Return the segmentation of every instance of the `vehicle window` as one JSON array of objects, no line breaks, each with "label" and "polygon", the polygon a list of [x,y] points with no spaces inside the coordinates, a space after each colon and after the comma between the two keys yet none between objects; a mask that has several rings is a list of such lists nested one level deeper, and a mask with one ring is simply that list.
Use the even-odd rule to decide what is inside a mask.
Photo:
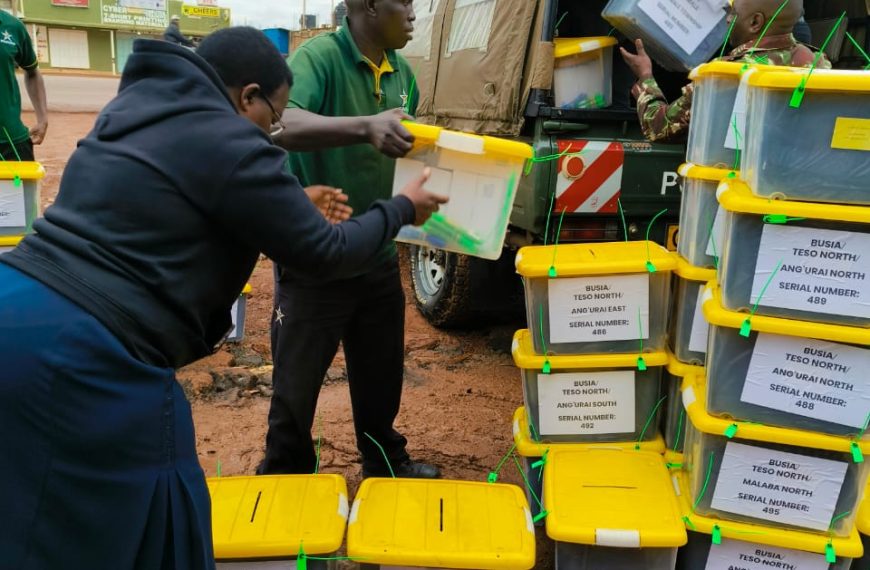
[{"label": "vehicle window", "polygon": [[402,50],[402,54],[407,57],[418,58],[429,60],[431,56],[431,48],[433,39],[435,15],[440,5],[443,0],[414,0],[414,9],[416,16],[416,20],[414,24],[415,29],[412,40]]},{"label": "vehicle window", "polygon": [[447,54],[457,51],[469,49],[478,49],[483,51],[487,49],[494,14],[497,0],[456,0],[447,49]]}]

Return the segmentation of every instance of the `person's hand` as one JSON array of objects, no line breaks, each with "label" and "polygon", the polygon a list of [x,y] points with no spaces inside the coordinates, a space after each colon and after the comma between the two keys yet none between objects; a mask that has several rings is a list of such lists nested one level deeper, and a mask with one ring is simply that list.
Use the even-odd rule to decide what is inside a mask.
[{"label": "person's hand", "polygon": [[414,120],[401,109],[392,109],[367,118],[366,128],[368,141],[377,149],[385,155],[391,158],[402,158],[412,149],[414,137],[400,122],[404,120]]},{"label": "person's hand", "polygon": [[653,77],[652,66],[652,61],[646,52],[641,39],[637,39],[635,43],[637,54],[633,54],[620,46],[620,51],[624,60],[638,80],[642,81]]},{"label": "person's hand", "polygon": [[48,125],[47,121],[43,123],[40,123],[33,127],[29,129],[30,137],[34,145],[40,145],[43,141],[47,131]]},{"label": "person's hand", "polygon": [[339,189],[320,185],[316,185],[305,188],[305,192],[309,198],[322,214],[330,223],[335,224],[348,220],[351,216],[353,211],[351,207],[347,205],[348,196]]},{"label": "person's hand", "polygon": [[425,223],[431,216],[431,215],[439,210],[439,206],[448,202],[448,197],[435,194],[425,190],[424,186],[431,174],[431,169],[427,167],[419,177],[409,183],[401,190],[401,194],[410,199],[414,206],[416,214],[415,218],[414,225],[419,226]]}]

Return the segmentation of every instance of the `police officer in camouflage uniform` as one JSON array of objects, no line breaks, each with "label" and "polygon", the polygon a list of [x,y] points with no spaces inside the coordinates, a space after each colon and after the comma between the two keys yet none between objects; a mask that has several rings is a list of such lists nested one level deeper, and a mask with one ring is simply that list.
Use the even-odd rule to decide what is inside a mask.
[{"label": "police officer in camouflage uniform", "polygon": [[[736,19],[729,41],[732,46],[737,46],[721,60],[784,66],[809,67],[817,56],[814,52],[794,39],[792,31],[803,13],[803,0],[790,0],[773,22],[761,40],[757,42],[758,38],[781,4],[781,0],[734,0],[728,16],[729,25]],[[631,90],[637,101],[637,109],[643,132],[649,141],[674,142],[687,138],[694,88],[692,83],[683,88],[682,96],[669,104],[652,74],[652,63],[643,46],[642,39],[636,41],[637,54],[633,54],[620,47],[623,58],[639,80]],[[822,69],[832,68],[830,63],[823,54],[815,67]]]}]

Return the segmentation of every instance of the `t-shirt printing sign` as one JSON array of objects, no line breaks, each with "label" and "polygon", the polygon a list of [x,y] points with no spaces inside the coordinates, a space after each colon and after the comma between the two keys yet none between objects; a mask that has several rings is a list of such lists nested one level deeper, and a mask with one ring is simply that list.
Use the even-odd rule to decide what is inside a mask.
[{"label": "t-shirt printing sign", "polygon": [[703,40],[708,36],[725,16],[724,8],[726,5],[723,0],[639,0],[638,7],[657,23],[662,30],[688,54],[693,54]]},{"label": "t-shirt printing sign", "polygon": [[635,433],[635,372],[629,370],[581,373],[561,373],[546,375],[538,374],[538,389],[540,433],[544,435],[577,435]]},{"label": "t-shirt printing sign", "polygon": [[711,544],[706,565],[704,570],[768,570],[772,569],[793,570],[828,570],[829,566],[824,555],[805,551],[781,548],[736,540],[723,540],[721,544]]},{"label": "t-shirt printing sign", "polygon": [[779,523],[821,531],[828,530],[845,479],[848,463],[768,449],[729,441],[726,445],[711,504],[714,509]]},{"label": "t-shirt printing sign", "polygon": [[0,227],[21,227],[26,226],[24,188],[24,181],[17,187],[12,180],[0,180]]},{"label": "t-shirt printing sign", "polygon": [[550,336],[550,343],[588,342],[595,341],[617,341],[649,338],[649,274],[635,274],[559,279],[548,280]]},{"label": "t-shirt printing sign", "polygon": [[867,368],[870,363],[870,350],[826,341],[760,333],[755,345],[741,396],[742,401],[778,410],[861,429],[870,413],[870,381],[867,377]]},{"label": "t-shirt printing sign", "polygon": [[765,225],[759,249],[750,303],[755,303],[772,273],[782,260],[782,266],[773,277],[760,302],[762,306],[784,308],[870,319],[870,234],[779,225]]}]

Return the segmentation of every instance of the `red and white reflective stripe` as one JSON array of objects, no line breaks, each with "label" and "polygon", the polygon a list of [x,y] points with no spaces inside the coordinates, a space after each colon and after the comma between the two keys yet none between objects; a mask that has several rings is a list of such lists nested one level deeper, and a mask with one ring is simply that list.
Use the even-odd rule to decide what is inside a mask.
[{"label": "red and white reflective stripe", "polygon": [[624,149],[622,143],[603,141],[575,141],[558,141],[558,153],[567,152],[558,162],[558,172],[556,182],[556,201],[554,206],[555,212],[560,213],[564,210],[570,213],[615,213],[619,210],[617,202],[620,197],[624,159]]}]

